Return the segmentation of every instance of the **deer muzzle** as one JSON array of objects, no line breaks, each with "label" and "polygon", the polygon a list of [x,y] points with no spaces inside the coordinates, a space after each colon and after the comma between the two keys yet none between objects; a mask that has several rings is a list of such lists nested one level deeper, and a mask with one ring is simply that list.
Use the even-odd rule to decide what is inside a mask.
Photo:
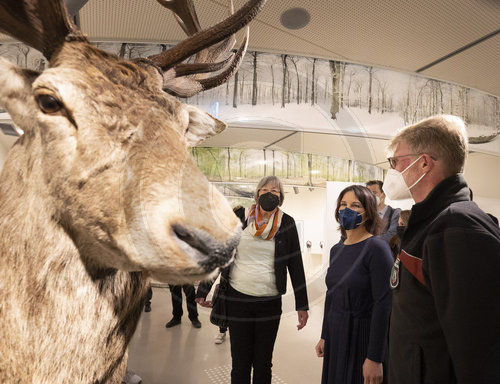
[{"label": "deer muzzle", "polygon": [[180,224],[172,224],[171,229],[174,240],[184,253],[187,255],[208,273],[211,272],[217,268],[226,266],[231,261],[240,240],[241,232],[240,227],[236,232],[230,236],[226,242],[222,242],[216,239],[205,231],[198,229],[190,229]]}]

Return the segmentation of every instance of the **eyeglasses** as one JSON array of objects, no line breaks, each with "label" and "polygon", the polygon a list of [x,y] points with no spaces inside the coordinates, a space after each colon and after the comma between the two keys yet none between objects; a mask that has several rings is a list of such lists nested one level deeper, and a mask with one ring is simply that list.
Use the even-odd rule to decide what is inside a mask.
[{"label": "eyeglasses", "polygon": [[412,156],[419,156],[423,154],[405,154],[407,155],[403,155],[395,156],[387,158],[388,161],[391,168],[394,169],[395,169],[399,160],[398,159],[400,158]]}]

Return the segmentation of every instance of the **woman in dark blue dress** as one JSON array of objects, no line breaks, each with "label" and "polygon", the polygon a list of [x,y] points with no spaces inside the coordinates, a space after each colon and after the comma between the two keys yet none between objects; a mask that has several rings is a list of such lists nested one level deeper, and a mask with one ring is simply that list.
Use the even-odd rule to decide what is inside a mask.
[{"label": "woman in dark blue dress", "polygon": [[381,228],[381,223],[377,212],[375,196],[364,186],[354,185],[346,188],[339,195],[335,216],[340,225],[344,240],[332,247],[330,254],[330,264],[326,277],[327,289],[321,338],[316,347],[317,356],[324,358],[323,365],[322,384],[378,384],[386,381],[384,375],[387,350],[387,337],[392,295],[389,283],[390,274],[393,262],[391,251],[387,243],[376,236]]}]

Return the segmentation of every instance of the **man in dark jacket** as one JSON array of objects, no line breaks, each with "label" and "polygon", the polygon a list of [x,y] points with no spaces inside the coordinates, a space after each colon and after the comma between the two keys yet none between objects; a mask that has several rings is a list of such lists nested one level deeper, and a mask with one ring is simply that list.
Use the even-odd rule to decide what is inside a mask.
[{"label": "man in dark jacket", "polygon": [[454,383],[473,384],[500,383],[500,229],[470,198],[470,191],[462,174],[468,149],[467,137],[464,124],[461,119],[451,116],[434,116],[401,131],[392,140],[389,147],[394,153],[389,160],[391,167],[384,183],[384,191],[390,199],[400,199],[412,196],[415,202],[401,245],[401,251],[395,263],[391,276],[391,284],[394,289],[390,330],[389,365],[389,382],[397,384],[414,383]]},{"label": "man in dark jacket", "polygon": [[379,236],[390,245],[391,240],[397,233],[398,222],[401,209],[395,208],[385,204],[385,199],[386,195],[383,191],[383,182],[380,180],[371,180],[366,183],[366,187],[371,190],[377,199],[377,208],[379,216],[384,222],[384,227],[382,232]]}]

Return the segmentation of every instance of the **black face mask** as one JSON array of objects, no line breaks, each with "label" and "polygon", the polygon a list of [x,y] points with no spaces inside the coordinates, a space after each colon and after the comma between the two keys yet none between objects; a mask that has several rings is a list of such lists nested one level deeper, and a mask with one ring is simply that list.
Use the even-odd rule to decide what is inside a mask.
[{"label": "black face mask", "polygon": [[406,229],[406,226],[397,226],[397,232],[396,232],[399,238],[402,239],[404,233]]},{"label": "black face mask", "polygon": [[270,192],[269,192],[260,196],[258,202],[260,207],[265,211],[270,212],[274,210],[279,204],[279,197]]}]

